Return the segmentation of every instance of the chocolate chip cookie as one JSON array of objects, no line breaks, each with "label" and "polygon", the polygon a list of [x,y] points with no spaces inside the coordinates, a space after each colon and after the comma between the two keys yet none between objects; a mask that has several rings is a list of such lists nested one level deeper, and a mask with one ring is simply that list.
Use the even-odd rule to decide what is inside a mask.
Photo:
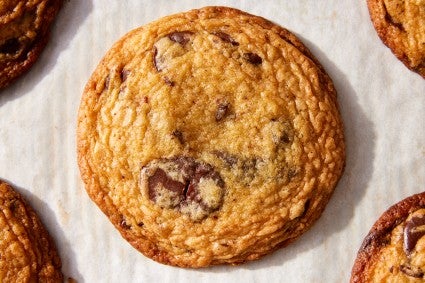
[{"label": "chocolate chip cookie", "polygon": [[399,60],[400,60],[410,69],[416,72],[425,78],[425,1],[417,0],[367,0],[368,5],[371,18],[375,28],[379,36],[385,44],[389,47]]},{"label": "chocolate chip cookie", "polygon": [[105,56],[86,85],[79,110],[77,136],[79,167],[89,195],[110,219],[125,239],[147,256],[162,263],[186,267],[200,267],[218,264],[235,264],[259,258],[293,241],[309,228],[321,214],[335,187],[344,167],[345,153],[342,125],[333,84],[323,68],[310,52],[292,33],[262,18],[226,7],[207,7],[166,17],[132,31],[119,40]]},{"label": "chocolate chip cookie", "polygon": [[358,253],[357,259],[354,265],[352,272],[351,282],[423,282],[425,279],[425,193],[420,193],[407,198],[389,208],[378,220],[373,226],[369,233],[366,237]]},{"label": "chocolate chip cookie", "polygon": [[52,240],[40,221],[33,209],[29,206],[19,193],[13,190],[11,186],[0,180],[0,207],[1,211],[0,218],[1,233],[0,242],[0,282],[62,282],[61,261]]},{"label": "chocolate chip cookie", "polygon": [[30,68],[36,60],[46,44],[49,36],[50,26],[59,9],[62,4],[62,0],[0,0],[0,88],[5,87]]}]

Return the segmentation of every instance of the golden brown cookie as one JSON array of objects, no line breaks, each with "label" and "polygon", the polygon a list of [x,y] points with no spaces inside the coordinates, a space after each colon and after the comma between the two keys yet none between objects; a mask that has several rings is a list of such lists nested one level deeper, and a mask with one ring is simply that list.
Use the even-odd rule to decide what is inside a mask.
[{"label": "golden brown cookie", "polygon": [[424,282],[425,276],[425,193],[420,193],[407,198],[389,208],[378,220],[373,226],[369,233],[366,237],[360,249],[355,263],[352,272],[351,282]]},{"label": "golden brown cookie", "polygon": [[1,233],[0,242],[0,282],[62,282],[61,261],[56,250],[55,245],[34,211],[18,193],[8,184],[0,181],[0,229]]},{"label": "golden brown cookie", "polygon": [[382,40],[403,63],[410,69],[418,73],[425,78],[425,1],[421,0],[367,0],[368,5],[371,18],[375,28],[379,36]]},{"label": "golden brown cookie", "polygon": [[78,162],[88,193],[126,239],[146,256],[163,263],[187,267],[199,267],[227,263],[234,264],[256,259],[290,243],[307,230],[320,215],[329,199],[343,170],[345,155],[342,125],[337,105],[334,86],[322,67],[302,43],[290,32],[262,18],[226,7],[207,7],[166,17],[130,32],[115,44],[98,66],[87,84],[81,102],[78,119]]},{"label": "golden brown cookie", "polygon": [[36,60],[47,42],[49,36],[50,26],[59,9],[62,4],[63,0],[0,0],[0,89],[13,82],[19,76],[29,69]]}]

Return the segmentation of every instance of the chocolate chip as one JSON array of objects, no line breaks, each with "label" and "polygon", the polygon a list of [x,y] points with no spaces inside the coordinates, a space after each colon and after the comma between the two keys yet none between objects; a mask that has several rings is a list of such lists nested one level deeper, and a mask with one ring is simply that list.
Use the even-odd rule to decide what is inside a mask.
[{"label": "chocolate chip", "polygon": [[171,192],[175,192],[176,198],[179,198],[177,202],[178,204],[183,198],[183,194],[186,188],[186,184],[182,182],[177,181],[170,177],[164,170],[160,168],[156,168],[153,174],[148,177],[148,184],[149,198],[155,201],[159,197],[161,193],[157,187],[161,187]]},{"label": "chocolate chip", "polygon": [[180,32],[175,32],[168,34],[168,38],[172,41],[176,42],[182,45],[186,45],[190,40],[193,34],[193,32],[187,31],[184,31]]},{"label": "chocolate chip", "polygon": [[127,229],[127,230],[131,228],[131,226],[127,224],[123,216],[122,217],[122,221],[121,219],[120,225],[123,229]]},{"label": "chocolate chip", "polygon": [[174,130],[172,133],[173,136],[182,144],[184,143],[184,139],[183,134],[182,132],[178,130]]},{"label": "chocolate chip", "polygon": [[226,117],[229,111],[229,106],[231,105],[227,102],[220,102],[218,105],[215,115],[215,119],[217,122],[220,121]]},{"label": "chocolate chip", "polygon": [[154,65],[156,70],[159,72],[163,69],[161,66],[163,60],[158,54],[158,50],[154,45],[153,50],[154,50],[153,59]]},{"label": "chocolate chip", "polygon": [[7,54],[16,54],[19,50],[21,48],[21,44],[17,38],[9,38],[11,39],[7,39],[4,43],[0,45],[0,53]]},{"label": "chocolate chip", "polygon": [[419,216],[414,216],[409,220],[406,223],[404,230],[404,250],[407,255],[409,255],[414,249],[418,241],[421,237],[425,235],[425,215],[417,215]]},{"label": "chocolate chip", "polygon": [[243,58],[250,63],[254,65],[260,65],[262,62],[262,58],[258,55],[254,53],[248,52],[250,53],[245,53],[243,54]]},{"label": "chocolate chip", "polygon": [[143,227],[144,225],[144,223],[142,222],[138,222],[137,225],[139,227]]},{"label": "chocolate chip", "polygon": [[230,43],[234,46],[239,46],[239,43],[235,40],[228,34],[221,31],[216,31],[218,32],[214,32],[213,34],[218,37],[225,42]]},{"label": "chocolate chip", "polygon": [[423,278],[424,274],[424,273],[419,267],[415,267],[408,265],[403,264],[399,266],[399,270],[409,276],[416,278]]},{"label": "chocolate chip", "polygon": [[188,216],[193,220],[198,221],[203,219],[216,210],[221,206],[224,193],[224,182],[211,165],[190,157],[181,156],[168,159],[162,159],[154,160],[146,166],[142,168],[141,176],[142,184],[147,187],[148,197],[159,206],[165,208],[173,208]]}]

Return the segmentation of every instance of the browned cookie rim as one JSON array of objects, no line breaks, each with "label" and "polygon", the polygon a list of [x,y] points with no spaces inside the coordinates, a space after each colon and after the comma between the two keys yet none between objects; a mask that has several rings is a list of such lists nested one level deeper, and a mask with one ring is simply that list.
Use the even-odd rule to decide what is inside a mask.
[{"label": "browned cookie rim", "polygon": [[391,30],[395,29],[400,32],[405,32],[402,24],[394,22],[388,12],[383,0],[367,0],[367,4],[369,12],[370,18],[376,31],[378,35],[382,41],[392,52],[406,67],[412,71],[417,73],[425,79],[425,62],[424,60],[419,64],[417,66],[413,66],[408,57],[403,47],[395,42],[394,37],[391,36]]},{"label": "browned cookie rim", "polygon": [[352,269],[351,280],[349,281],[353,283],[362,282],[366,282],[365,275],[364,273],[370,264],[375,260],[374,258],[385,245],[386,243],[386,237],[390,234],[393,229],[407,218],[409,214],[417,210],[425,207],[425,192],[416,194],[406,198],[387,209],[374,224],[365,238],[358,252],[357,257]]},{"label": "browned cookie rim", "polygon": [[49,39],[51,26],[63,3],[63,0],[47,0],[47,7],[43,14],[41,21],[43,22],[40,29],[37,33],[37,35],[32,44],[28,46],[18,58],[0,63],[0,89],[7,87],[18,79],[22,75],[28,71],[35,63],[44,49]]},{"label": "browned cookie rim", "polygon": [[[61,271],[62,263],[60,257],[53,239],[40,219],[37,214],[20,193],[14,190],[12,186],[0,179],[0,205],[3,211],[5,202],[13,202],[13,207],[22,207],[25,211],[25,217],[19,218],[16,220],[21,220],[20,225],[24,226],[32,246],[35,246],[37,262],[33,262],[32,264],[37,266],[36,271],[37,274],[32,274],[32,276],[36,276],[36,278],[31,277],[32,280],[48,282],[62,282],[63,278],[63,275]],[[53,270],[49,268],[49,274],[43,274],[42,271],[44,266],[53,266]],[[7,209],[12,209],[8,207]]]}]

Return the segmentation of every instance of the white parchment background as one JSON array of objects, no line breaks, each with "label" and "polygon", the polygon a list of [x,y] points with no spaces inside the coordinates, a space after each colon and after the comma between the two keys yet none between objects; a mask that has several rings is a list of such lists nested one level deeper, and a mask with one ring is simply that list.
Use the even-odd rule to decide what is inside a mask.
[{"label": "white parchment background", "polygon": [[[392,204],[412,194],[425,190],[425,80],[403,66],[381,42],[371,24],[365,0],[324,1],[310,0],[286,1],[176,1],[162,0],[146,1],[68,0],[65,4],[55,24],[50,42],[35,66],[15,84],[0,92],[0,178],[12,183],[29,201],[39,214],[57,243],[63,262],[63,274],[80,282],[314,282],[347,282],[358,249],[364,237],[379,215]],[[162,16],[208,5],[228,5],[267,18],[289,29],[299,36],[321,62],[333,80],[338,92],[341,110],[346,129],[347,161],[345,173],[323,215],[315,225],[295,243],[258,261],[235,267],[223,266],[199,270],[180,269],[159,264],[145,257],[134,249],[124,240],[85,193],[76,163],[75,137],[76,115],[84,85],[100,59],[113,43],[130,30]]]}]

